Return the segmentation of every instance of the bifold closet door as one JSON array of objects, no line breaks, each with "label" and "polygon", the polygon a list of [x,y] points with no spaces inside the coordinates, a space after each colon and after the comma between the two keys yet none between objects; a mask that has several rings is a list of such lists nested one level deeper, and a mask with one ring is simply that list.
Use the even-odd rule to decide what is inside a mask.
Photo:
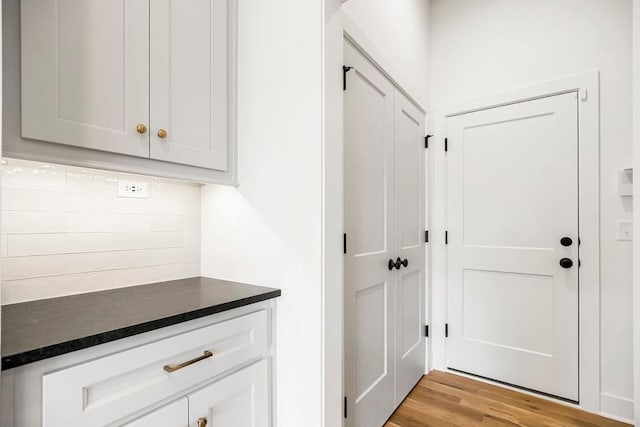
[{"label": "bifold closet door", "polygon": [[345,165],[345,221],[346,243],[345,266],[345,382],[348,406],[347,425],[360,427],[381,426],[424,374],[425,365],[424,326],[424,271],[425,267],[424,228],[424,113],[392,85],[380,71],[349,43],[345,43],[345,64],[353,68],[348,72],[347,89],[344,93]]},{"label": "bifold closet door", "polygon": [[345,43],[345,62],[354,68],[348,74],[348,89],[344,94],[344,127],[345,149],[344,154],[345,172],[344,176],[345,226],[347,245],[344,268],[345,360],[345,386],[349,407],[347,424],[351,426],[381,426],[394,410],[394,273],[387,268],[394,254],[393,238],[394,230],[394,88],[382,74],[350,45]]},{"label": "bifold closet door", "polygon": [[425,305],[425,245],[424,241],[425,229],[424,122],[424,114],[400,92],[396,92],[395,101],[394,139],[395,177],[395,205],[394,216],[395,220],[394,237],[395,256],[400,259],[402,267],[396,272],[395,289],[395,305],[396,319],[395,348],[396,382],[395,405],[399,405],[406,396],[425,373],[425,347],[424,343]]}]

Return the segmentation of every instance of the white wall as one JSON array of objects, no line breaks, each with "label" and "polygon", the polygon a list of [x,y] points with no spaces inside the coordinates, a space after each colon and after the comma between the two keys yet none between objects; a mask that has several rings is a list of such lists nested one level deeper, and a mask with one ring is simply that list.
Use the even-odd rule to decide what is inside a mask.
[{"label": "white wall", "polygon": [[429,78],[429,0],[350,0],[343,5],[343,11],[346,16],[355,22],[386,59],[402,74],[398,80],[402,84],[407,83],[404,89],[420,101],[428,98]]},{"label": "white wall", "polygon": [[[2,166],[2,188],[0,237],[2,280],[2,303],[7,304],[196,276],[200,275],[200,185],[143,176],[120,174],[89,169],[5,159]],[[150,188],[149,199],[120,198],[117,191],[119,178],[147,182]]]},{"label": "white wall", "polygon": [[629,419],[632,415],[633,386],[632,381],[632,250],[630,242],[616,242],[616,227],[618,219],[631,219],[631,200],[616,196],[617,171],[631,165],[631,0],[524,0],[515,2],[510,0],[431,0],[431,68],[430,85],[431,105],[436,108],[449,103],[504,91],[517,87],[593,70],[601,71],[601,332],[601,375],[602,409],[605,413]]},{"label": "white wall", "polygon": [[319,426],[322,418],[322,259],[323,253],[322,198],[323,78],[323,3],[294,0],[245,0],[240,3],[239,18],[238,109],[239,189],[212,185],[204,187],[202,193],[202,275],[282,288],[282,297],[278,299],[277,330],[277,422],[280,427]]}]

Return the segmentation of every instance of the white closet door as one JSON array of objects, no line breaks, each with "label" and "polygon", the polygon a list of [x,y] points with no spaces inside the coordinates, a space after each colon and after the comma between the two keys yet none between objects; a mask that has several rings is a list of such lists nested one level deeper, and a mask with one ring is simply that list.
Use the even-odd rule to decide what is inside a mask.
[{"label": "white closet door", "polygon": [[396,386],[395,405],[399,405],[406,396],[425,373],[424,311],[425,301],[425,248],[424,239],[425,225],[424,126],[424,114],[400,92],[395,93],[395,212],[394,216],[395,220],[395,254],[403,264],[396,273],[395,288],[395,302],[396,322],[395,345]]},{"label": "white closet door", "polygon": [[572,400],[578,402],[578,238],[578,105],[576,92],[451,117],[447,120],[449,201],[448,306],[449,337],[447,343],[447,367]]},{"label": "white closet door", "polygon": [[357,426],[381,426],[394,410],[394,301],[393,274],[387,266],[394,254],[394,223],[393,216],[394,194],[394,136],[393,132],[394,110],[394,88],[380,72],[349,44],[345,43],[345,63],[353,68],[348,74],[347,89],[344,93],[345,231],[347,235],[347,249],[345,257],[345,383],[349,405],[347,424]]},{"label": "white closet door", "polygon": [[136,131],[138,124],[149,125],[149,0],[21,0],[22,82],[22,133],[24,137],[148,158],[149,152],[149,134]]},{"label": "white closet door", "polygon": [[[153,0],[150,6],[151,32],[151,115],[150,156],[154,159],[220,170],[227,170],[227,25],[228,0]],[[167,132],[164,138],[158,134],[162,131]]]}]

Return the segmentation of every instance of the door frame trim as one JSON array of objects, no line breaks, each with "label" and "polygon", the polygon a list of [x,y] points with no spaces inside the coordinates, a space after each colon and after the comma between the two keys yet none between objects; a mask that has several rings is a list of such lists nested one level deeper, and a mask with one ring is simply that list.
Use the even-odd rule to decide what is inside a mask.
[{"label": "door frame trim", "polygon": [[601,409],[600,400],[600,171],[600,124],[599,71],[593,71],[513,89],[505,92],[454,103],[435,108],[427,117],[433,119],[430,125],[434,135],[434,145],[428,158],[427,172],[428,227],[431,231],[431,250],[427,251],[428,257],[427,286],[428,300],[427,313],[432,333],[429,347],[428,370],[446,370],[446,344],[444,330],[447,319],[447,259],[448,253],[444,238],[447,227],[447,164],[444,150],[441,145],[446,137],[446,122],[448,117],[501,106],[572,92],[578,92],[579,186],[579,222],[581,243],[580,250],[581,267],[579,273],[579,407],[587,411],[599,413]]}]

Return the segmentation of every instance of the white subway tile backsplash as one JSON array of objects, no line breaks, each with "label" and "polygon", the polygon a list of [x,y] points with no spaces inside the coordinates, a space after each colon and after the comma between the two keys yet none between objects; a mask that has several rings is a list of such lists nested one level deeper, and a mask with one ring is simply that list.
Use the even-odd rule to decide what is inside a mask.
[{"label": "white subway tile backsplash", "polygon": [[145,249],[160,248],[170,248],[183,246],[183,238],[182,233],[176,232],[134,232],[130,233],[113,233],[113,250],[122,250],[137,249],[141,248]]},{"label": "white subway tile backsplash", "polygon": [[152,231],[152,216],[148,215],[139,215],[129,214],[127,215],[121,214],[114,215],[116,231],[123,232],[145,232]]},{"label": "white subway tile backsplash", "polygon": [[35,211],[54,212],[63,211],[65,204],[61,202],[61,198],[64,194],[59,191],[22,188],[3,187],[2,192],[2,202],[1,207],[2,211]]},{"label": "white subway tile backsplash", "polygon": [[75,253],[108,251],[113,250],[113,237],[111,233],[60,233],[58,234],[10,234],[7,236],[8,242],[8,257]]},{"label": "white subway tile backsplash", "polygon": [[[0,245],[0,255],[2,259],[2,290],[4,304],[189,277],[200,274],[200,187],[194,184],[169,181],[157,178],[136,176],[10,159],[2,167],[2,185]],[[146,199],[118,198],[117,183],[120,178],[151,183],[150,197]]]},{"label": "white subway tile backsplash", "polygon": [[185,232],[184,235],[184,246],[187,247],[200,246],[200,232]]},{"label": "white subway tile backsplash", "polygon": [[83,213],[110,213],[114,212],[114,199],[113,195],[84,193],[83,194],[73,193],[65,193],[64,196],[63,203],[58,198],[58,204],[61,205],[61,210],[68,212]]},{"label": "white subway tile backsplash", "polygon": [[157,265],[175,263],[187,263],[198,262],[200,258],[200,251],[198,247],[181,247],[179,248],[175,248],[155,249],[151,251],[152,259],[152,264]]},{"label": "white subway tile backsplash", "polygon": [[66,173],[54,167],[48,167],[36,168],[24,166],[8,165],[3,165],[2,170],[2,186],[6,187],[64,191],[66,183]]},{"label": "white subway tile backsplash", "polygon": [[63,233],[67,231],[66,217],[65,214],[56,212],[36,212],[6,211],[2,213],[1,223],[3,228],[3,233],[10,234],[15,234],[52,233]]},{"label": "white subway tile backsplash", "polygon": [[[164,214],[163,210],[172,209],[168,206],[154,205],[155,198],[146,199],[122,198],[115,198],[113,204],[113,212],[120,214]],[[164,204],[170,204],[166,200]]]},{"label": "white subway tile backsplash", "polygon": [[9,304],[39,299],[49,298],[121,287],[114,279],[114,271],[105,271],[66,275],[44,277],[20,280],[3,280],[2,285],[4,289],[4,296],[6,300],[2,304]]},{"label": "white subway tile backsplash", "polygon": [[99,193],[111,195],[116,195],[117,191],[117,177],[113,176],[96,174],[89,171],[83,171],[79,172],[66,172],[66,192],[86,192],[95,194]]},{"label": "white subway tile backsplash", "polygon": [[6,234],[2,234],[1,236],[0,234],[0,256],[4,258],[8,256],[8,251],[7,236]]}]

